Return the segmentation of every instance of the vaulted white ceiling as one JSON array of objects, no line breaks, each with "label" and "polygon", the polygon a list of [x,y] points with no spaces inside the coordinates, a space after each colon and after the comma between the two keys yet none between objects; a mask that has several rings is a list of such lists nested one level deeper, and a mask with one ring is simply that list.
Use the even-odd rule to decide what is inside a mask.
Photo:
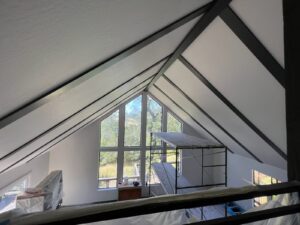
[{"label": "vaulted white ceiling", "polygon": [[[221,142],[229,147],[232,152],[282,168],[286,168],[285,88],[277,77],[284,70],[282,0],[233,0],[229,6],[247,30],[244,40],[230,25],[238,26],[220,14],[182,51],[174,61],[170,61],[174,56],[183,40],[187,40],[189,32],[214,8],[215,4],[197,0],[184,1],[180,0],[148,1],[133,0],[127,1],[73,1],[71,5],[66,1],[26,1],[9,0],[3,1],[0,11],[0,68],[1,73],[0,80],[0,172],[4,172],[43,153],[64,138],[81,128],[91,123],[135,94],[144,90],[155,76],[156,82],[147,90],[177,114],[183,120],[208,138]],[[267,60],[260,58],[260,48],[253,47],[252,42],[263,46]],[[161,71],[166,62],[170,63],[166,71]],[[256,38],[249,38],[247,31]],[[158,80],[156,74],[163,74]]]}]

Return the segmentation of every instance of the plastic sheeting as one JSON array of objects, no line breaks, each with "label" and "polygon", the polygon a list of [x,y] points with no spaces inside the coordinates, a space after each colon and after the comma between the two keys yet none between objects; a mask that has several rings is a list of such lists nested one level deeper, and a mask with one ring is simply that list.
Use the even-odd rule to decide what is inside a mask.
[{"label": "plastic sheeting", "polygon": [[[143,207],[143,203],[145,201],[154,203],[159,201],[165,201],[160,198],[153,197],[148,199],[140,199],[125,201],[116,202],[101,204],[95,204],[79,206],[65,207],[60,208],[57,210],[51,210],[43,212],[29,214],[23,215],[13,218],[11,218],[10,223],[16,225],[30,225],[48,223],[59,221],[72,218],[78,218],[89,215],[94,215],[92,214],[103,212],[120,209],[127,208],[131,206],[138,206]],[[113,220],[94,222],[85,224],[106,225],[132,224],[159,225],[176,225],[188,223],[188,218],[186,217],[185,210],[175,210],[173,211],[156,213],[152,214],[123,218]],[[170,198],[170,196],[165,196],[166,200]]]},{"label": "plastic sheeting", "polygon": [[23,210],[24,212],[25,213],[40,212],[44,210],[44,196],[39,196],[37,197],[33,197],[21,199],[18,199],[16,203],[16,208],[19,208]]},{"label": "plastic sheeting", "polygon": [[[175,191],[175,169],[173,165],[169,163],[153,163],[152,166],[165,192],[165,194],[173,194]],[[213,219],[221,217],[223,217],[225,213],[224,212],[225,210],[223,205],[218,205],[214,206],[211,206],[203,207],[203,215],[204,219],[208,220],[209,219]],[[201,208],[192,208],[190,209],[186,209],[186,212],[189,218],[193,221],[200,221],[202,217],[202,212]],[[191,186],[191,183],[182,175],[178,177],[177,183],[179,187],[190,186]],[[199,189],[195,188],[191,188],[189,189],[182,189],[178,190],[179,195],[180,194],[189,193],[195,191],[199,191]],[[217,188],[213,188],[210,190],[218,190],[223,189],[225,188],[215,187]]]},{"label": "plastic sheeting", "polygon": [[[165,194],[174,194],[175,192],[175,169],[173,165],[169,163],[152,163],[152,167],[154,170],[161,183],[162,186],[165,192]],[[178,187],[189,186],[191,186],[191,183],[183,176],[179,176],[177,182]],[[187,193],[183,190],[178,190],[179,192],[177,193]],[[196,189],[191,189],[187,191],[189,192],[198,190]]]},{"label": "plastic sheeting", "polygon": [[1,197],[0,198],[0,214],[7,211],[12,210],[16,208],[16,203],[17,195],[5,195]]},{"label": "plastic sheeting", "polygon": [[[266,209],[268,209],[296,204],[300,202],[299,200],[298,193],[291,193],[293,194],[289,194],[279,195],[279,196],[277,200],[273,200],[265,204],[258,207],[256,207],[247,211],[248,212],[260,211]],[[300,223],[300,213],[296,214],[293,214],[270,219],[266,220],[259,221],[251,223],[247,223],[247,225],[299,225]]]},{"label": "plastic sheeting", "polygon": [[62,171],[52,171],[45,179],[38,184],[36,188],[38,188],[42,190],[45,194],[44,205],[44,210],[56,209],[62,200]]}]

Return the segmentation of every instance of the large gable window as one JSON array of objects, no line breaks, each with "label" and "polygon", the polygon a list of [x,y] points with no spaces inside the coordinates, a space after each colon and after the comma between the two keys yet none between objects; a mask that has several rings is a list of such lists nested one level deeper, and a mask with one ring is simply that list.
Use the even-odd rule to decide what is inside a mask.
[{"label": "large gable window", "polygon": [[[165,131],[182,132],[182,123],[170,111],[151,96],[144,93],[133,98],[121,106],[100,122],[100,146],[99,161],[98,184],[98,189],[112,188],[116,188],[118,183],[125,181],[129,183],[138,180],[143,186],[147,178],[149,170],[149,163],[147,159],[149,155],[150,143],[150,132],[156,132]],[[174,163],[172,158],[162,158],[158,155],[155,161],[162,162],[166,162]],[[156,143],[158,151],[167,151],[167,146],[162,146],[160,141]],[[152,182],[157,183],[158,179],[152,178]]]}]

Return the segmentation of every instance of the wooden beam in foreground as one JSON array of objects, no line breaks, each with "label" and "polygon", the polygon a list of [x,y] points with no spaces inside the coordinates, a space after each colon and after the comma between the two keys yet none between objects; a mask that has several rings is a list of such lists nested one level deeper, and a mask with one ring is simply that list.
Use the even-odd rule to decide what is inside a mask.
[{"label": "wooden beam in foreground", "polygon": [[[62,208],[58,210],[32,214],[27,216],[23,216],[19,219],[14,219],[13,224],[32,224],[72,224],[89,223],[99,221],[115,219],[134,216],[154,213],[179,209],[183,209],[220,204],[232,201],[242,200],[262,196],[267,196],[286,193],[296,192],[300,192],[300,182],[296,181],[271,185],[257,186],[248,186],[240,188],[229,188],[221,190],[211,191],[203,191],[180,195],[168,195],[143,199],[100,204],[71,207]],[[298,206],[288,210],[299,210]]]}]

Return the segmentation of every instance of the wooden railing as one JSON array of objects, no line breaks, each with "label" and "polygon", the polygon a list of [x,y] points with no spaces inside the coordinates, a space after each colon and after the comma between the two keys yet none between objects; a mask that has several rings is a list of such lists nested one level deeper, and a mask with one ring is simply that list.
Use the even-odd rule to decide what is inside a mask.
[{"label": "wooden railing", "polygon": [[[87,223],[99,221],[115,219],[159,212],[190,208],[214,205],[235,201],[249,199],[262,196],[267,196],[287,193],[298,192],[300,191],[300,182],[291,182],[270,185],[256,186],[248,186],[240,188],[231,188],[213,191],[203,191],[180,195],[171,195],[148,198],[138,200],[118,202],[114,202],[114,206],[113,209],[111,203],[90,205],[86,206],[90,211],[86,210],[86,208],[76,208],[72,209],[72,213],[70,213],[62,219],[56,218],[54,211],[52,216],[51,223],[42,220],[47,212],[44,212],[36,215],[39,220],[37,224],[74,224]],[[243,214],[235,216],[193,223],[194,224],[206,225],[225,224],[241,224],[294,213],[300,212],[300,204],[287,206],[255,212]],[[23,221],[27,217],[22,217]]]}]

